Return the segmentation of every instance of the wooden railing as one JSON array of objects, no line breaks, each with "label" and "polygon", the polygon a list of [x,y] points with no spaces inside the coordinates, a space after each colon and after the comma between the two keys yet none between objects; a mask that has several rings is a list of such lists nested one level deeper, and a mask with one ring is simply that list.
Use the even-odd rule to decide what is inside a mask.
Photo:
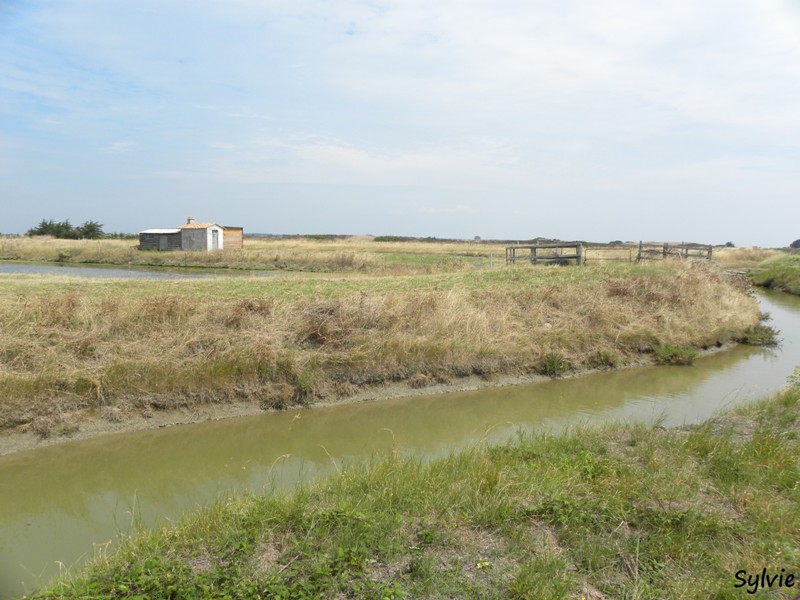
[{"label": "wooden railing", "polygon": [[648,243],[640,242],[637,257],[637,261],[652,259],[678,258],[683,259],[695,259],[712,260],[713,247],[711,245],[693,244]]},{"label": "wooden railing", "polygon": [[505,247],[506,264],[513,264],[520,260],[526,260],[534,264],[545,263],[554,264],[568,264],[574,259],[577,266],[583,266],[584,260],[584,250],[581,242],[559,242],[533,245],[518,245]]}]

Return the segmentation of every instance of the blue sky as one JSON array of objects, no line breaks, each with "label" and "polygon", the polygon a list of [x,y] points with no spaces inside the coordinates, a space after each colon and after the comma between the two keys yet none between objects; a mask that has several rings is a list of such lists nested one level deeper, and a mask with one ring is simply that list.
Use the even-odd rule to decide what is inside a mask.
[{"label": "blue sky", "polygon": [[541,236],[599,241],[640,239],[783,246],[800,237],[800,4],[792,0],[583,0],[545,1],[469,0],[213,1],[0,0],[0,232],[23,232],[43,218],[102,221],[109,232],[179,225],[189,215],[258,232],[385,234],[446,237],[523,238]]}]

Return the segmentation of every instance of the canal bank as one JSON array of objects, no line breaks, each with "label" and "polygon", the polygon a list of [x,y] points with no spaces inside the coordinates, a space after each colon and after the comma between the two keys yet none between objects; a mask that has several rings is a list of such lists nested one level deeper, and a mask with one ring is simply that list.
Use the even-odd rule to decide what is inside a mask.
[{"label": "canal bank", "polygon": [[696,349],[717,347],[745,337],[758,319],[758,307],[743,283],[705,265],[665,263],[656,265],[618,265],[588,269],[510,268],[495,272],[450,273],[408,277],[217,279],[162,281],[7,277],[0,288],[0,320],[3,324],[0,381],[0,430],[55,440],[107,430],[167,423],[177,413],[181,420],[205,419],[251,408],[289,408],[361,398],[394,396],[404,386],[409,390],[473,386],[479,379],[491,384],[541,376],[556,377],[593,370],[641,364],[654,358],[688,360]]},{"label": "canal bank", "polygon": [[57,573],[56,560],[74,569],[106,542],[113,551],[118,534],[128,532],[133,521],[152,527],[173,521],[185,512],[220,498],[268,489],[281,493],[375,456],[401,456],[431,460],[485,441],[492,445],[508,442],[522,432],[555,430],[583,424],[622,420],[674,427],[702,421],[728,408],[762,398],[781,386],[800,359],[800,299],[767,293],[762,300],[762,310],[772,313],[771,324],[782,331],[783,344],[776,349],[739,346],[698,360],[693,367],[646,367],[533,385],[320,408],[309,411],[291,411],[99,438],[0,458],[2,537],[0,581],[26,581],[24,588],[14,583],[17,595]]}]

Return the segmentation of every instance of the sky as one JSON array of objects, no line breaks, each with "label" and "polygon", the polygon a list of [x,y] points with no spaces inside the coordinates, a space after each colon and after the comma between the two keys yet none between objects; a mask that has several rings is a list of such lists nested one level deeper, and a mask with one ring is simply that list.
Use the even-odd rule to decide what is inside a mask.
[{"label": "sky", "polygon": [[781,247],[800,237],[800,3],[796,0],[427,0],[136,0],[0,0],[0,233],[22,233],[44,219],[102,222],[106,232],[177,226],[190,217],[265,233],[330,233],[500,239],[551,237],[558,239],[684,241]]}]

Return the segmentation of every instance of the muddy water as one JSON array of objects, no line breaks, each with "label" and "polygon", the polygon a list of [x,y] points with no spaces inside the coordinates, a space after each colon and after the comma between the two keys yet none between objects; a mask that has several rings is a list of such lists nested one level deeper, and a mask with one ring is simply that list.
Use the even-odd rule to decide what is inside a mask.
[{"label": "muddy water", "polygon": [[771,294],[762,296],[762,307],[773,315],[773,325],[782,331],[783,345],[777,349],[738,347],[699,360],[693,367],[651,367],[523,386],[278,413],[112,436],[46,448],[0,458],[0,598],[14,598],[49,580],[62,569],[75,569],[87,558],[114,547],[114,540],[137,520],[151,527],[166,523],[191,509],[240,490],[285,490],[333,472],[338,466],[391,452],[393,447],[406,454],[433,458],[484,440],[494,444],[512,437],[519,431],[611,420],[657,422],[670,426],[701,421],[726,408],[763,397],[782,386],[800,360],[800,298]]}]

